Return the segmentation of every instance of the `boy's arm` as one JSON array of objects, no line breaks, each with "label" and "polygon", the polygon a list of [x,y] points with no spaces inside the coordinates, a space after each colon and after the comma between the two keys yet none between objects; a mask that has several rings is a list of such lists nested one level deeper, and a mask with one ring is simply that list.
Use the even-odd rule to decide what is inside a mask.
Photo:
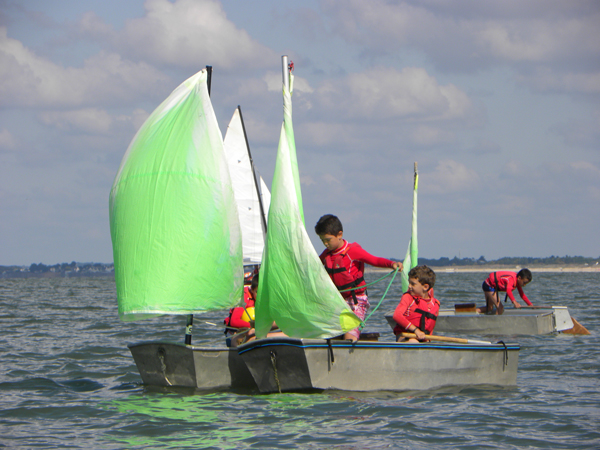
[{"label": "boy's arm", "polygon": [[397,266],[401,271],[402,267],[402,263],[392,261],[386,258],[377,257],[367,252],[361,247],[356,243],[348,252],[349,256],[353,259],[358,260],[373,266],[377,267],[386,268],[390,268],[395,269]]},{"label": "boy's arm", "polygon": [[533,306],[532,302],[528,299],[523,290],[519,285],[517,285],[517,289],[520,295],[520,296],[523,300],[529,306]]},{"label": "boy's arm", "polygon": [[[511,278],[508,278],[506,282],[506,292],[511,301],[515,307],[519,308],[520,306],[516,299],[515,298],[512,292],[517,286],[516,286]],[[520,288],[519,287],[519,292],[521,292]]]},{"label": "boy's arm", "polygon": [[407,311],[411,301],[412,297],[408,294],[404,294],[401,299],[399,304],[394,312],[393,317],[394,321],[406,330],[409,331],[411,323],[405,315],[406,311]]}]

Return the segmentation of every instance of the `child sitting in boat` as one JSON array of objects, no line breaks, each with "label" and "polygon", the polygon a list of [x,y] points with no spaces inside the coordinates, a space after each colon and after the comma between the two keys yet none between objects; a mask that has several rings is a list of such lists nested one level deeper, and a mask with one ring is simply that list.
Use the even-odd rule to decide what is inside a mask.
[{"label": "child sitting in boat", "polygon": [[[348,243],[343,237],[343,228],[340,220],[334,215],[328,214],[321,217],[315,226],[316,233],[327,249],[319,256],[335,285],[352,310],[363,321],[370,305],[369,304],[366,288],[360,288],[366,284],[363,276],[364,272],[364,263],[383,268],[402,269],[402,263],[374,256],[366,252],[358,243]],[[343,339],[358,341],[361,329],[357,328],[346,333]],[[359,288],[350,290],[352,288]]]},{"label": "child sitting in boat", "polygon": [[[440,303],[434,296],[433,287],[435,283],[436,276],[434,271],[427,266],[423,265],[412,268],[408,274],[409,284],[408,291],[404,293],[393,315],[393,319],[396,321],[397,325],[394,329],[394,333],[397,337],[397,342],[404,341],[411,343],[415,343],[426,340],[425,336],[432,334],[439,311]],[[412,338],[406,338],[402,336],[403,331],[416,334],[416,339]]]},{"label": "child sitting in boat", "polygon": [[259,278],[257,272],[253,277],[250,286],[244,286],[244,298],[245,306],[241,307],[237,307],[230,309],[230,313],[228,318],[224,319],[225,327],[226,325],[225,333],[237,333],[239,329],[251,328],[253,327],[254,317],[254,310]]},{"label": "child sitting in boat", "polygon": [[500,301],[499,292],[506,292],[506,296],[510,298],[515,308],[521,308],[521,306],[514,296],[512,292],[516,287],[520,296],[528,306],[532,306],[532,304],[524,293],[522,288],[532,280],[532,274],[530,270],[525,268],[521,270],[517,273],[509,271],[499,271],[490,273],[487,279],[483,282],[482,287],[485,296],[486,306],[476,310],[481,313],[498,315],[503,313],[504,307]]}]

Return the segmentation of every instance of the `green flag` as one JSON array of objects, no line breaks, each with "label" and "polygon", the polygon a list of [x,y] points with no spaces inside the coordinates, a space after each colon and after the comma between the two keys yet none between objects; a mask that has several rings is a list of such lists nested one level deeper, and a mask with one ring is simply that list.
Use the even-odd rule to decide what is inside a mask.
[{"label": "green flag", "polygon": [[408,289],[408,272],[414,267],[418,265],[418,251],[417,228],[417,202],[418,178],[417,163],[415,163],[414,172],[413,206],[412,217],[412,226],[411,237],[403,264],[403,268],[401,276],[402,284],[402,292],[406,292]]}]

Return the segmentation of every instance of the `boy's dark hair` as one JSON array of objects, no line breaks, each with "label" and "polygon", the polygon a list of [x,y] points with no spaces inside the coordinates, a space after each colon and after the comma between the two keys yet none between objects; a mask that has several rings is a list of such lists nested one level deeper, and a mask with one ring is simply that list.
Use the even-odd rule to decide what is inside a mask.
[{"label": "boy's dark hair", "polygon": [[317,235],[321,236],[327,234],[331,235],[336,236],[343,231],[343,227],[341,222],[337,216],[330,214],[326,214],[320,218],[315,226],[315,231]]},{"label": "boy's dark hair", "polygon": [[251,284],[251,290],[254,290],[258,288],[259,280],[259,273],[256,273],[252,279]]},{"label": "boy's dark hair", "polygon": [[530,283],[532,279],[532,274],[530,270],[526,268],[523,268],[525,269],[521,269],[517,274],[518,275],[516,276],[526,280],[528,280]]},{"label": "boy's dark hair", "polygon": [[419,283],[429,285],[429,288],[433,288],[435,284],[436,276],[435,272],[432,269],[425,265],[420,265],[422,266],[417,266],[411,269],[408,274],[408,278],[414,278],[418,279]]}]

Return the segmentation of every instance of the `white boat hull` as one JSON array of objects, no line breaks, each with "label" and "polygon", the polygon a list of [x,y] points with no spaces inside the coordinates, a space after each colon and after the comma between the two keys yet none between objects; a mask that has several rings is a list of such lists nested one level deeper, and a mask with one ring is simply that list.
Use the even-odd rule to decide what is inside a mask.
[{"label": "white boat hull", "polygon": [[[524,308],[518,309],[505,309],[503,315],[489,315],[473,312],[460,312],[450,309],[443,309],[439,311],[434,331],[438,333],[461,334],[515,335],[545,335],[570,329],[574,326],[567,307],[551,307],[553,308],[535,309]],[[384,315],[392,329],[396,326],[396,322],[392,319],[393,313]]]},{"label": "white boat hull", "polygon": [[460,344],[434,343],[412,344],[389,342],[360,342],[352,344],[348,341],[329,341],[304,339],[276,338],[258,340],[239,346],[239,352],[252,375],[260,392],[266,393],[292,391],[335,389],[351,391],[368,391],[387,390],[398,391],[431,389],[446,386],[468,386],[483,385],[516,386],[519,346],[515,344]]}]

